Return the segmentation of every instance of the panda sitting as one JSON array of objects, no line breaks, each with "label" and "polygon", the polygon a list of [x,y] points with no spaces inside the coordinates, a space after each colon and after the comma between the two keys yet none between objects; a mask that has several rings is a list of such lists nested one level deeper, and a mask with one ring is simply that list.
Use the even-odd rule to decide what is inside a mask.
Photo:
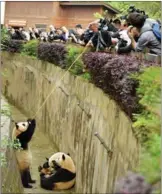
[{"label": "panda sitting", "polygon": [[69,189],[73,187],[75,183],[76,171],[74,163],[70,155],[60,152],[58,152],[51,156],[49,159],[47,157],[47,162],[44,163],[43,167],[41,166],[39,166],[38,170],[40,173],[40,184],[42,188],[49,190],[62,190]]},{"label": "panda sitting", "polygon": [[12,140],[15,141],[19,140],[19,142],[21,146],[20,150],[15,150],[16,158],[18,163],[19,171],[20,169],[22,183],[25,188],[32,188],[32,185],[28,184],[31,183],[35,183],[36,181],[31,179],[30,169],[32,157],[28,143],[30,142],[35,130],[36,124],[36,123],[35,119],[29,119],[27,120],[28,121],[15,123],[15,126],[13,130],[12,136]]}]

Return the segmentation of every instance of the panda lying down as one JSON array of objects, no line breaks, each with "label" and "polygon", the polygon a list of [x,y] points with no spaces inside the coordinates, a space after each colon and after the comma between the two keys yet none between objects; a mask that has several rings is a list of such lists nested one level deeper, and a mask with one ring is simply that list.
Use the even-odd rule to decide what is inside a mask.
[{"label": "panda lying down", "polygon": [[60,190],[69,189],[73,187],[75,183],[76,171],[74,163],[72,159],[69,154],[61,153],[63,152],[58,152],[53,155],[49,158],[50,159],[46,158],[47,160],[43,165],[38,167],[38,171],[40,172],[40,184],[42,188],[49,190]]}]

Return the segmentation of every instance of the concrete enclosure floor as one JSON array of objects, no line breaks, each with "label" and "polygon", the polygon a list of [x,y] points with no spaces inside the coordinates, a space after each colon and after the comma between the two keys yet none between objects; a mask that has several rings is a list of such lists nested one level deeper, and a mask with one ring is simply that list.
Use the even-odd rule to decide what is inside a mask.
[{"label": "concrete enclosure floor", "polygon": [[[24,189],[24,193],[32,194],[37,193],[37,194],[54,193],[65,193],[69,194],[72,193],[72,190],[62,191],[51,191],[45,190],[40,187],[40,181],[38,169],[38,166],[43,164],[42,163],[45,161],[45,158],[50,156],[57,151],[56,150],[51,144],[47,136],[37,128],[36,129],[35,133],[33,136],[30,146],[32,154],[32,167],[31,171],[32,179],[36,180],[36,184],[33,184],[33,188],[31,189]],[[11,105],[10,106],[12,115],[12,119],[16,121],[23,121],[27,119],[27,117],[21,113],[18,109]]]}]

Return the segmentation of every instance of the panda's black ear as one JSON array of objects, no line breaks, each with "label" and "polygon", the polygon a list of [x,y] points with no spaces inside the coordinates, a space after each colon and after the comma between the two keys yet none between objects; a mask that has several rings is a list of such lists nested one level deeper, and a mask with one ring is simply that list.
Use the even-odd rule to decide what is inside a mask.
[{"label": "panda's black ear", "polygon": [[69,155],[71,154],[67,153],[68,156],[71,156]]},{"label": "panda's black ear", "polygon": [[49,158],[46,157],[46,160],[49,161]]},{"label": "panda's black ear", "polygon": [[65,159],[65,155],[63,153],[62,158],[64,161]]}]

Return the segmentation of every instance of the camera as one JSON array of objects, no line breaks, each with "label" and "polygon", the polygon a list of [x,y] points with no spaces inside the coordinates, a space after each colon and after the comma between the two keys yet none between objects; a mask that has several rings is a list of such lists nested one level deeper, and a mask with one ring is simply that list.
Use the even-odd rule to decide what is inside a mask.
[{"label": "camera", "polygon": [[134,5],[131,5],[127,11],[128,13],[132,13],[135,12],[140,13],[144,15],[146,15],[144,10],[136,9]]},{"label": "camera", "polygon": [[100,25],[98,29],[100,32],[100,30],[105,31],[111,31],[116,32],[119,30],[116,28],[115,27],[112,23],[113,23],[113,20],[111,19],[109,20],[105,18],[104,19],[100,19],[99,25],[100,23]]},{"label": "camera", "polygon": [[144,10],[136,9],[134,5],[131,5],[128,9],[127,11],[128,13],[127,15],[121,16],[120,19],[125,20],[126,20],[128,16],[128,14],[133,13],[135,13],[133,12],[139,13],[145,16],[145,18],[148,18],[148,14],[147,16]]},{"label": "camera", "polygon": [[132,5],[128,8],[127,12],[129,13],[136,12],[137,8],[136,10],[134,5]]}]

